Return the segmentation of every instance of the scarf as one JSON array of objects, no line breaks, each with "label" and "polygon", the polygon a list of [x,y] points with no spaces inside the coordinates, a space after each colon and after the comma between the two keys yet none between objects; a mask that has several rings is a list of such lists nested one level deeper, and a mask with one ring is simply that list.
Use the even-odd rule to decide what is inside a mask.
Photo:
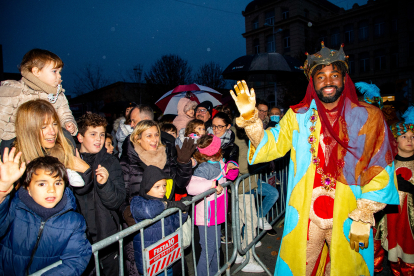
[{"label": "scarf", "polygon": [[[233,132],[229,129],[220,137],[219,137],[221,140],[221,148],[224,148],[234,140],[234,137],[232,140],[232,136]],[[207,133],[210,134],[214,135],[213,129],[210,127],[209,129],[208,127]]]},{"label": "scarf", "polygon": [[[322,128],[321,138],[326,150],[325,153],[325,162],[323,168],[325,174],[329,173],[344,184],[351,185],[358,185],[363,186],[367,184],[387,166],[392,163],[397,152],[395,143],[380,110],[363,102],[359,102],[356,93],[354,84],[347,73],[343,91],[337,106],[331,110],[327,110],[319,99],[315,91],[312,77],[310,79],[305,97],[300,103],[290,107],[296,113],[304,114],[309,110],[312,100],[315,101]],[[354,119],[359,117],[359,121]]]},{"label": "scarf", "polygon": [[167,159],[166,150],[165,146],[160,144],[156,150],[154,151],[147,151],[142,148],[139,143],[133,143],[134,147],[135,150],[141,160],[144,164],[148,166],[152,165],[157,167],[161,169],[164,169]]},{"label": "scarf", "polygon": [[33,90],[38,91],[43,91],[47,93],[48,95],[48,99],[51,103],[55,103],[60,93],[66,91],[61,87],[63,86],[59,85],[56,88],[44,83],[38,78],[30,72],[28,71],[23,71],[22,73],[21,71],[23,81],[27,86]]},{"label": "scarf", "polygon": [[56,205],[55,207],[51,208],[46,208],[42,206],[35,202],[33,198],[29,195],[28,191],[24,188],[22,186],[19,190],[19,197],[22,202],[31,210],[41,217],[43,222],[44,221],[45,221],[54,215],[58,213],[63,210],[66,205],[67,201],[67,196],[65,190],[61,199]]}]

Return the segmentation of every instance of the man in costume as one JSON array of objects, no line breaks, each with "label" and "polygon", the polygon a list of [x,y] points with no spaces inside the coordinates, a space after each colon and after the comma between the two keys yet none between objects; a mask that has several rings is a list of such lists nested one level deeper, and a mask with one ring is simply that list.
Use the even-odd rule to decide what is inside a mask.
[{"label": "man in costume", "polygon": [[304,69],[309,81],[306,95],[302,102],[290,108],[277,127],[264,131],[255,106],[255,94],[253,90],[249,91],[245,81],[238,82],[232,95],[241,115],[236,121],[239,127],[244,127],[250,140],[249,150],[247,158],[250,164],[266,162],[282,157],[291,149],[284,230],[282,241],[276,265],[275,275],[373,275],[373,238],[371,226],[375,224],[373,214],[389,204],[399,204],[398,194],[395,184],[394,164],[393,160],[396,153],[396,147],[382,114],[378,108],[357,100],[355,87],[347,73],[348,67],[342,46],[338,51],[327,49],[322,43],[322,48],[318,53],[308,56]]},{"label": "man in costume", "polygon": [[413,199],[414,189],[414,107],[410,106],[403,116],[404,121],[396,123],[391,126],[391,130],[398,143],[398,154],[395,159],[395,164],[400,201],[397,213],[391,213],[386,215],[386,219],[381,220],[380,227],[383,229],[382,242],[383,247],[388,251],[388,256],[393,274],[397,276],[414,275],[414,203]]}]

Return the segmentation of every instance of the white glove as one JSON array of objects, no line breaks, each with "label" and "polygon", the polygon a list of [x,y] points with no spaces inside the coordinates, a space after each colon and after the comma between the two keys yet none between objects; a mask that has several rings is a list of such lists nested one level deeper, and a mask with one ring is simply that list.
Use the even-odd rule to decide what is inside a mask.
[{"label": "white glove", "polygon": [[70,169],[66,169],[67,171],[68,176],[69,180],[69,184],[74,187],[81,187],[85,186],[85,183],[82,178],[77,172]]}]

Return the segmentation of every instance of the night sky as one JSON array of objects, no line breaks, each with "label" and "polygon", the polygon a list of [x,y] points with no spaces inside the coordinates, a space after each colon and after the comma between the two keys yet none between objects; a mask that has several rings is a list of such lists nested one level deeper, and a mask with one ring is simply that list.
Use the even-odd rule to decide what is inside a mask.
[{"label": "night sky", "polygon": [[[69,1],[55,0],[2,0],[0,7],[0,43],[3,47],[3,59],[4,71],[18,73],[17,67],[25,53],[33,48],[42,48],[53,52],[60,56],[65,64],[62,74],[63,86],[70,95],[72,90],[76,72],[80,72],[86,64],[99,65],[111,82],[127,79],[136,64],[142,64],[144,72],[149,70],[153,63],[164,54],[177,54],[189,62],[195,72],[201,64],[212,61],[219,63],[223,69],[236,58],[245,54],[245,41],[241,34],[245,31],[244,18],[241,13],[251,0],[154,0],[150,1],[138,0],[73,0]],[[351,8],[353,3],[365,4],[367,0],[332,0],[333,3],[345,8]]]}]

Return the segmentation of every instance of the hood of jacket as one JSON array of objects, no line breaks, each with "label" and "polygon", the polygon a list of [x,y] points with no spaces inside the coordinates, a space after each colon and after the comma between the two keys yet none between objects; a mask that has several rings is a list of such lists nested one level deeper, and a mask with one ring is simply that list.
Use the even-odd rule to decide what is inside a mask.
[{"label": "hood of jacket", "polygon": [[189,117],[185,114],[188,110],[193,109],[197,106],[197,103],[187,98],[181,98],[178,103],[177,108],[177,112],[178,116],[183,115]]}]

